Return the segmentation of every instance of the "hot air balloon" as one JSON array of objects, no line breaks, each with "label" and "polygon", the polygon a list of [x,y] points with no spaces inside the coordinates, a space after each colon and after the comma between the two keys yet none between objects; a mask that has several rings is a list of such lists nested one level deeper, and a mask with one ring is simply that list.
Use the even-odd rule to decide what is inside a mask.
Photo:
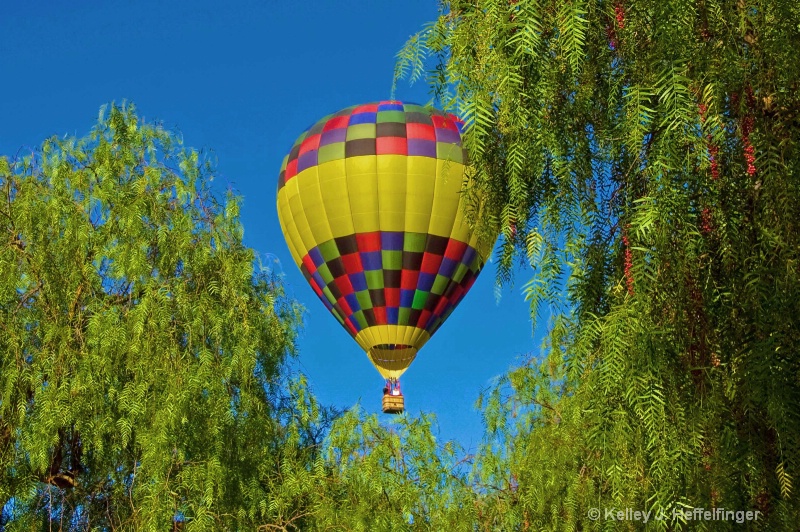
[{"label": "hot air balloon", "polygon": [[468,292],[484,264],[494,242],[478,242],[478,233],[470,228],[463,216],[461,188],[465,181],[466,153],[461,144],[462,122],[455,117],[420,105],[391,101],[352,106],[325,117],[301,134],[283,161],[279,176],[277,206],[280,223],[293,259],[323,304],[363,349],[385,380],[383,412],[402,413],[404,404],[398,381],[422,348]]}]

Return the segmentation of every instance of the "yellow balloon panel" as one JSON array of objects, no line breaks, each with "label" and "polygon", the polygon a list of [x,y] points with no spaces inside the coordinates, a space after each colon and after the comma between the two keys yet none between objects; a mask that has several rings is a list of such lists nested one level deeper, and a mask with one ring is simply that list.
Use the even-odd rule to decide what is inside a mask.
[{"label": "yellow balloon panel", "polygon": [[[278,192],[278,213],[282,220],[292,219],[295,225],[286,224],[287,238],[291,240],[298,255],[302,256],[319,244],[334,238],[360,233],[383,231],[426,233],[444,237],[459,236],[466,241],[471,231],[464,221],[459,205],[461,185],[464,174],[464,165],[448,161],[437,161],[423,157],[388,156],[364,156],[332,161],[305,170],[292,179]],[[405,160],[409,160],[408,168],[417,170],[432,169],[434,174],[406,173]],[[413,159],[424,159],[422,164]]]}]

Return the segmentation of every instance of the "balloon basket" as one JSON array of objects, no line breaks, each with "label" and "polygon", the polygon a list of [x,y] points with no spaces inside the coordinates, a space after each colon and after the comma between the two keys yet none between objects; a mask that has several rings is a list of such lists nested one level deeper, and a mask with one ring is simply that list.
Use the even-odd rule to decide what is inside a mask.
[{"label": "balloon basket", "polygon": [[390,395],[388,394],[383,396],[382,405],[382,409],[383,413],[392,414],[401,414],[404,410],[404,397],[401,395]]}]

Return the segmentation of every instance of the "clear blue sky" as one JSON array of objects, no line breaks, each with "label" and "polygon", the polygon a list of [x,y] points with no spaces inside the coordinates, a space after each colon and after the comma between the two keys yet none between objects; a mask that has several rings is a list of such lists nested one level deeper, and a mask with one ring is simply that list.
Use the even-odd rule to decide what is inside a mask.
[{"label": "clear blue sky", "polygon": [[[389,98],[395,54],[408,37],[437,14],[436,0],[406,0],[402,2],[329,0],[312,2],[195,0],[179,2],[130,0],[6,2],[0,22],[0,154],[12,156],[22,147],[36,147],[49,135],[86,135],[95,122],[101,104],[130,100],[147,120],[157,119],[181,132],[186,145],[215,151],[220,178],[213,185],[221,193],[229,183],[243,196],[242,218],[246,243],[266,260],[277,258],[292,296],[306,306],[305,326],[299,337],[299,368],[307,374],[314,392],[321,402],[347,408],[359,402],[369,411],[379,412],[382,380],[359,347],[324,308],[293,263],[280,231],[275,208],[276,183],[281,160],[297,136],[319,118],[346,106]],[[434,412],[439,417],[440,439],[454,439],[473,450],[483,432],[474,403],[481,390],[528,352],[539,353],[540,340],[532,337],[527,305],[518,289],[505,290],[498,305],[494,296],[495,266],[489,263],[466,298],[423,350],[402,379],[408,412]],[[397,89],[397,99],[421,103],[429,101],[427,87],[402,82]],[[517,273],[519,287],[530,277],[530,270]]]}]

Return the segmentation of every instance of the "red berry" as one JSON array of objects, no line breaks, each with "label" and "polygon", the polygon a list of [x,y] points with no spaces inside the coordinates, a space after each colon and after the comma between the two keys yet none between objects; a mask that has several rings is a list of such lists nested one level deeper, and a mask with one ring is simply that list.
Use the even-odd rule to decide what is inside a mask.
[{"label": "red berry", "polygon": [[615,5],[615,14],[617,25],[620,29],[624,29],[625,25],[625,15],[623,6],[620,4]]},{"label": "red berry", "polygon": [[627,235],[623,234],[622,240],[625,248],[624,265],[624,275],[625,275],[628,292],[630,295],[634,295],[634,281],[632,273],[632,252],[630,248],[629,241]]},{"label": "red berry", "polygon": [[711,142],[711,137],[709,134],[709,143],[708,147],[709,155],[709,159],[711,166],[711,172],[713,181],[719,179],[719,168],[717,159],[719,148]]},{"label": "red berry", "polygon": [[701,231],[706,235],[711,233],[713,229],[712,216],[710,209],[706,207],[703,210],[701,214]]},{"label": "red berry", "polygon": [[748,115],[743,118],[742,125],[743,136],[746,137],[751,133],[753,129],[754,121],[752,115]]}]

